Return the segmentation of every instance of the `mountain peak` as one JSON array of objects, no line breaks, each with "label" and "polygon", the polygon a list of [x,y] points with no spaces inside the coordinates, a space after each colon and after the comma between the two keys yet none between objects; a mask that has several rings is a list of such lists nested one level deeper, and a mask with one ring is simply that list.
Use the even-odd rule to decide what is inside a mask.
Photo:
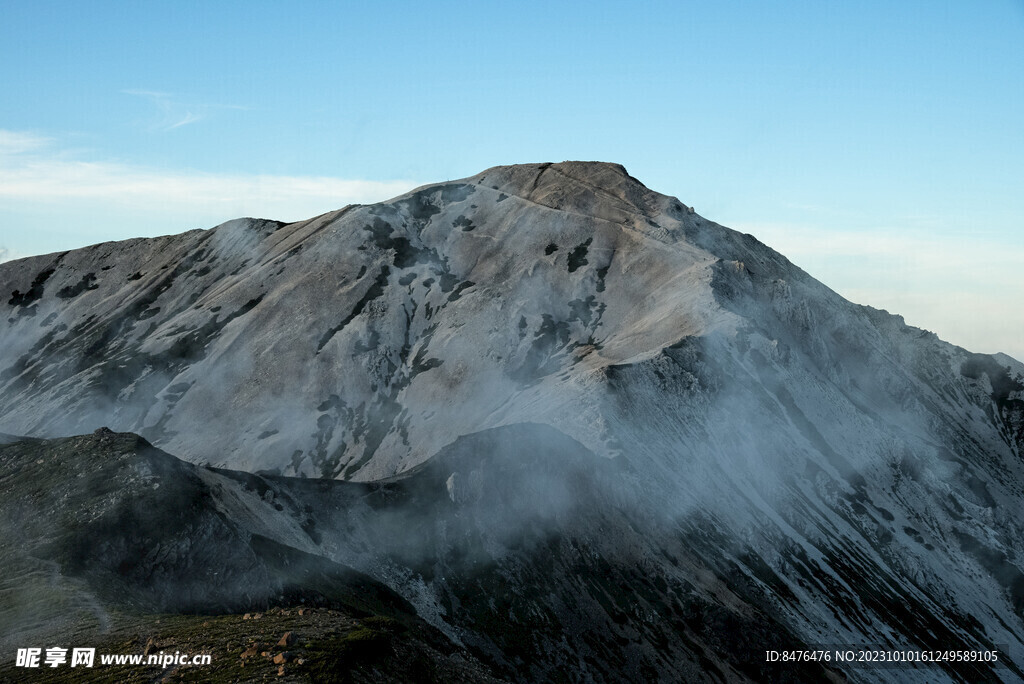
[{"label": "mountain peak", "polygon": [[[570,177],[587,178],[597,181],[601,176],[614,175],[622,177],[632,178],[623,165],[615,162],[572,160],[567,160],[560,162],[540,162],[497,165],[486,169],[475,177],[480,177],[494,173],[521,171],[525,173],[535,173],[551,169]],[[634,178],[634,182],[640,182]]]},{"label": "mountain peak", "polygon": [[613,186],[624,180],[641,185],[640,181],[632,177],[621,163],[593,161],[567,160],[562,162],[544,162],[494,166],[473,177],[478,178],[504,173],[512,177],[521,178],[537,177],[549,171],[559,174],[564,178],[572,179],[601,187]]},{"label": "mountain peak", "polygon": [[620,223],[624,222],[626,214],[639,213],[649,216],[659,213],[677,202],[652,191],[628,173],[624,166],[618,163],[586,161],[564,161],[559,163],[534,163],[492,167],[466,180],[473,185],[499,191],[507,196],[514,196],[542,206],[573,213],[584,214]]}]

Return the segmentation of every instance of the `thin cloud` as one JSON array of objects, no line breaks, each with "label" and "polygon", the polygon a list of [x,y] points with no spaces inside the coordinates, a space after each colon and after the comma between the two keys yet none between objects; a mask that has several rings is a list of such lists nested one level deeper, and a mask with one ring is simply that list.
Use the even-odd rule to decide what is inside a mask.
[{"label": "thin cloud", "polygon": [[807,257],[826,265],[849,264],[878,273],[903,274],[957,281],[965,278],[972,281],[977,273],[985,273],[989,287],[995,283],[1009,285],[1018,281],[1019,264],[1024,263],[1024,240],[1008,241],[1003,235],[998,239],[971,231],[931,231],[893,227],[858,230],[834,230],[823,227],[800,226],[791,224],[745,223],[735,228],[750,233],[794,261]]},{"label": "thin cloud", "polygon": [[187,102],[172,94],[160,91],[136,89],[127,89],[120,91],[125,94],[146,99],[159,111],[159,118],[151,127],[156,130],[169,131],[203,120],[208,117],[211,112],[218,110],[244,110],[248,108],[239,105]]},{"label": "thin cloud", "polygon": [[168,130],[174,129],[201,120],[203,117],[190,111],[184,113],[180,120],[172,124],[168,128]]},{"label": "thin cloud", "polygon": [[20,165],[0,165],[0,198],[12,201],[28,201],[95,200],[125,206],[142,207],[184,205],[191,210],[196,204],[205,205],[214,210],[244,204],[256,208],[254,213],[270,214],[283,213],[292,218],[303,218],[311,211],[300,209],[326,203],[325,210],[350,203],[364,203],[383,200],[415,187],[411,182],[354,180],[315,176],[231,175],[159,170],[114,163],[36,159]]},{"label": "thin cloud", "polygon": [[16,131],[12,131],[0,129],[0,158],[7,156],[21,154],[48,147],[54,143],[53,139],[26,132]]},{"label": "thin cloud", "polygon": [[57,209],[107,207],[150,212],[157,208],[162,214],[195,216],[199,213],[222,220],[242,215],[259,216],[284,220],[301,220],[349,204],[378,202],[403,193],[419,185],[411,181],[381,181],[330,177],[207,173],[188,170],[168,170],[100,160],[86,160],[59,150],[52,140],[27,133],[0,130],[0,209]]}]

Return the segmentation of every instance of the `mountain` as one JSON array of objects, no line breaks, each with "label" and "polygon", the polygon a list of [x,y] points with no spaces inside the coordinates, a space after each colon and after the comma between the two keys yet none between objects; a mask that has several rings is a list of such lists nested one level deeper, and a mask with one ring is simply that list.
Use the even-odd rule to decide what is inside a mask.
[{"label": "mountain", "polygon": [[[843,677],[856,681],[1014,681],[1024,677],[1024,515],[1024,365],[1005,355],[972,354],[883,311],[850,303],[756,240],[704,219],[679,200],[650,191],[617,164],[567,162],[497,167],[461,181],[427,186],[382,204],[349,207],[297,224],[245,219],[177,236],[114,243],[0,264],[7,325],[0,329],[0,433],[63,439],[104,426],[140,434],[203,483],[183,500],[205,500],[227,528],[216,543],[262,559],[265,538],[279,554],[302,553],[409,603],[410,610],[504,677],[537,681],[708,680]],[[803,670],[765,664],[763,651],[788,645],[999,650],[1000,662]],[[79,551],[33,552],[86,582],[120,587],[146,610],[194,610],[195,604],[160,604],[161,576],[143,581],[112,561],[122,542],[74,567]],[[227,586],[204,584],[194,548],[166,580],[194,582],[197,604],[242,610]],[[237,584],[262,587],[245,600],[267,601],[287,583],[259,559]],[[89,509],[58,503],[61,512],[32,512],[31,519],[82,518]],[[224,497],[240,487],[272,495],[257,507]],[[145,540],[167,535],[162,525],[145,524]],[[185,504],[173,496],[155,507],[172,512]],[[119,539],[124,526],[111,523],[101,534]]]},{"label": "mountain", "polygon": [[[423,681],[498,681],[471,654],[417,617],[412,605],[379,582],[349,567],[324,558],[306,532],[315,535],[311,522],[296,505],[295,493],[250,474],[195,467],[158,450],[137,436],[101,429],[90,435],[56,440],[21,440],[0,447],[0,515],[4,533],[0,546],[5,589],[0,602],[0,644],[6,653],[35,644],[96,645],[99,653],[142,653],[144,645],[156,643],[161,650],[211,653],[215,666],[203,670],[203,681],[238,681],[278,670],[269,660],[247,652],[245,644],[261,642],[269,651],[284,631],[298,632],[302,640],[290,652],[305,655],[307,663],[288,665],[289,674],[313,674],[326,662],[338,669],[344,681],[411,680],[414,673]],[[153,674],[137,667],[91,673],[103,681],[151,681]],[[13,667],[7,662],[0,664],[0,680],[47,674]],[[56,669],[44,681],[80,681],[82,670]],[[395,657],[373,652],[383,642],[395,650]],[[255,610],[260,622],[241,620]],[[351,647],[372,651],[366,659]],[[169,614],[181,614],[178,620],[166,620]]]},{"label": "mountain", "polygon": [[[644,524],[616,491],[620,465],[598,457],[552,428],[536,425],[500,427],[458,439],[420,468],[387,482],[370,484],[261,475],[190,465],[154,448],[138,436],[101,429],[92,435],[52,440],[27,440],[0,447],[0,512],[7,523],[0,558],[8,584],[19,589],[0,610],[0,618],[11,634],[0,642],[9,649],[36,640],[57,641],[75,636],[142,631],[138,616],[174,613],[216,615],[315,606],[360,619],[387,619],[412,631],[418,656],[446,674],[461,673],[463,661],[489,676],[506,681],[611,680],[698,680],[707,673],[738,681],[761,681],[774,674],[819,678],[831,673],[819,666],[802,664],[789,674],[764,661],[759,648],[765,640],[782,636],[796,644],[796,635],[740,593],[725,607],[709,601],[704,592],[724,590],[716,578],[690,575],[699,558],[679,539],[638,539],[634,527]],[[193,650],[211,650],[220,667],[238,660],[238,649],[192,637]],[[638,555],[671,554],[672,566],[637,565]],[[243,623],[230,632],[236,645],[253,638]],[[372,664],[386,673],[394,665],[385,657]],[[187,637],[178,631],[163,637],[177,644]]]}]

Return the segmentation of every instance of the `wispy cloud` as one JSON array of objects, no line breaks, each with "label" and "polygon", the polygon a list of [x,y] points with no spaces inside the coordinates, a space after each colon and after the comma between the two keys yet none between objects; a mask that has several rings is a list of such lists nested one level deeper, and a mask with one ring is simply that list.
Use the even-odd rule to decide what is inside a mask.
[{"label": "wispy cloud", "polygon": [[123,90],[122,93],[146,99],[155,107],[158,113],[158,118],[152,125],[152,129],[168,131],[200,121],[209,116],[213,112],[219,110],[246,110],[245,106],[214,103],[204,103],[188,102],[173,94],[159,91],[147,90]]},{"label": "wispy cloud", "polygon": [[244,207],[247,214],[298,220],[347,204],[381,201],[415,187],[412,181],[381,181],[346,179],[331,177],[234,174],[214,174],[195,171],[158,169],[115,162],[70,157],[58,150],[52,140],[31,134],[0,130],[0,201],[5,203],[38,201],[50,203],[92,200],[116,205],[143,208],[159,207],[173,211],[177,206],[193,214],[197,206],[206,206],[212,214]]},{"label": "wispy cloud", "polygon": [[22,154],[50,146],[54,142],[53,139],[41,136],[28,132],[16,131],[12,131],[0,129],[0,158],[6,156]]}]

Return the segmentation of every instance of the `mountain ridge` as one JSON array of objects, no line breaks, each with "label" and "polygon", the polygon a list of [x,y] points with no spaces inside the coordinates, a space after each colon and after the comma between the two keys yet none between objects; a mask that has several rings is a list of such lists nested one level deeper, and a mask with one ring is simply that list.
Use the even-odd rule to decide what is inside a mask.
[{"label": "mountain ridge", "polygon": [[[244,316],[251,307],[274,305],[279,309],[271,319],[260,324],[286,327],[295,324],[279,301],[264,301],[264,297],[287,298],[292,285],[288,283],[269,292],[245,283],[245,273],[252,272],[262,278],[276,266],[279,272],[288,260],[297,257],[311,241],[324,240],[327,232],[337,232],[342,222],[360,212],[369,214],[365,219],[374,221],[366,226],[356,227],[364,221],[349,221],[347,230],[359,237],[361,229],[369,233],[372,248],[394,251],[395,256],[391,263],[378,263],[373,270],[366,271],[370,265],[364,263],[341,274],[341,287],[352,281],[349,289],[353,294],[320,288],[312,301],[307,296],[302,309],[302,320],[314,320],[325,315],[322,311],[324,303],[337,298],[351,301],[352,319],[362,314],[359,301],[373,293],[391,278],[391,271],[409,271],[405,260],[425,257],[431,259],[429,248],[422,243],[420,232],[431,229],[431,219],[440,211],[430,202],[445,203],[445,193],[469,192],[470,187],[499,192],[493,203],[500,209],[502,188],[512,193],[506,197],[528,196],[538,191],[538,184],[544,176],[556,177],[557,182],[540,184],[539,191],[558,198],[560,204],[569,208],[594,205],[593,181],[604,183],[614,195],[627,198],[631,195],[638,199],[631,206],[638,209],[639,214],[631,217],[630,226],[640,234],[639,242],[626,239],[625,250],[638,254],[629,270],[623,269],[623,275],[634,281],[636,269],[649,270],[654,266],[664,269],[657,259],[648,254],[650,245],[642,249],[637,246],[648,238],[665,245],[666,236],[671,236],[676,245],[682,242],[701,244],[705,247],[682,248],[684,262],[671,268],[678,268],[679,287],[694,292],[689,302],[668,300],[677,311],[684,305],[688,310],[684,319],[668,310],[664,331],[656,335],[656,339],[640,340],[638,344],[628,344],[611,358],[611,362],[624,362],[632,355],[647,356],[686,337],[701,333],[708,326],[729,325],[730,313],[711,300],[719,289],[750,285],[739,281],[727,268],[734,268],[740,275],[757,268],[761,276],[777,274],[781,271],[804,282],[815,282],[785,259],[750,237],[744,237],[702,219],[676,200],[654,193],[627,174],[621,166],[599,163],[567,163],[501,167],[494,167],[466,180],[471,181],[424,186],[379,205],[355,205],[302,222],[290,224],[261,220],[239,220],[228,222],[208,232],[190,232],[177,236],[158,238],[156,242],[132,241],[120,244],[106,243],[88,248],[86,252],[62,253],[49,258],[37,256],[31,265],[26,262],[22,268],[27,271],[39,269],[28,284],[20,289],[12,282],[9,306],[15,306],[18,320],[30,314],[38,304],[35,293],[46,291],[48,276],[44,277],[51,269],[60,270],[62,261],[71,253],[83,258],[60,283],[50,285],[51,291],[56,285],[58,298],[62,295],[76,304],[94,295],[94,291],[101,288],[95,282],[111,265],[104,260],[117,250],[128,250],[135,254],[133,261],[145,263],[167,253],[174,256],[153,272],[142,273],[137,270],[122,275],[132,287],[111,291],[107,296],[114,299],[121,309],[127,308],[127,314],[119,314],[103,333],[114,338],[127,327],[137,328],[141,322],[124,321],[132,317],[161,321],[161,308],[155,305],[155,301],[167,297],[166,291],[176,291],[175,278],[181,275],[202,275],[211,268],[208,264],[191,269],[192,262],[199,263],[197,255],[209,257],[209,252],[219,251],[229,259],[245,253],[256,260],[234,258],[224,284],[214,283],[200,294],[190,293],[192,297],[200,297],[194,304],[202,307],[202,300],[210,301],[207,307],[212,311],[229,306],[235,309],[231,316]],[[554,265],[564,263],[571,273],[586,273],[594,282],[591,291],[568,295],[570,310],[550,313],[552,321],[545,327],[544,310],[532,315],[541,319],[534,329],[536,334],[564,336],[564,318],[571,323],[594,318],[600,305],[597,298],[605,286],[604,279],[612,267],[616,244],[604,245],[590,244],[592,228],[581,231],[579,214],[567,220],[578,236],[573,246],[558,252],[558,234],[554,232],[539,256]],[[164,337],[191,328],[193,333],[191,341],[178,336],[179,347],[166,349],[170,354],[180,357],[196,356],[209,341],[212,333],[228,328],[234,318],[213,316],[214,320],[200,321],[186,320],[182,324],[164,326]],[[448,258],[459,253],[436,258],[433,270],[440,278],[440,301],[463,297],[465,290],[474,287],[472,278],[461,279],[447,269]],[[505,270],[483,267],[477,277],[482,283],[507,281],[509,275],[508,268],[527,268],[531,274],[540,262],[508,264],[502,265]],[[661,285],[643,288],[624,281],[621,286],[630,301],[649,301],[653,293],[672,285],[663,278]],[[161,427],[154,420],[143,415],[126,422],[118,422],[119,429],[153,430]],[[625,327],[638,330],[647,337],[659,328],[659,320],[631,321],[626,318]],[[330,343],[336,326],[339,330],[352,321],[346,316],[338,325],[319,332],[317,354]],[[489,260],[502,263],[484,248],[481,254],[469,255],[470,261],[462,265],[461,271],[474,271],[474,265]],[[376,215],[383,208],[393,206],[399,208],[398,225],[392,226]],[[106,350],[110,341],[99,334],[85,350],[85,356]],[[615,350],[605,340],[602,350],[592,350],[586,362],[608,363],[599,359]],[[597,268],[584,268],[599,250],[611,255],[603,260],[608,262]],[[468,224],[450,227],[449,232],[470,238],[475,234]],[[716,280],[718,288],[713,287],[702,294],[700,288],[692,287],[694,280]],[[651,217],[656,209],[669,212],[662,220],[669,227],[653,226]],[[619,214],[615,221],[608,219],[610,227],[630,224]],[[352,251],[368,248],[364,239],[349,245]],[[586,346],[592,336],[580,334],[576,344]],[[248,289],[247,297],[232,296],[231,290]],[[83,423],[65,432],[71,433],[89,428],[89,424]],[[715,260],[736,262],[727,267],[721,264],[709,270]],[[76,329],[87,333],[89,324],[79,318],[80,324]],[[180,299],[173,305],[180,311],[190,304]],[[745,263],[752,251],[756,251],[758,262]],[[326,278],[331,269],[317,263],[317,267]],[[367,274],[367,278],[356,278],[357,282],[351,280],[355,271]],[[452,218],[453,225],[460,218],[473,224],[463,213]],[[713,257],[707,248],[713,248],[726,254]],[[394,235],[375,235],[374,230],[386,232],[398,230]],[[531,220],[549,221],[547,215],[537,218],[527,213]],[[147,346],[162,346],[157,340],[150,338]],[[172,377],[167,379],[165,389],[176,385]],[[424,452],[440,445],[436,438]],[[576,183],[573,174],[583,177],[584,183]],[[329,400],[329,391],[316,404]],[[16,267],[10,266],[0,273],[10,273]],[[7,375],[17,371],[17,367],[8,367]],[[306,285],[306,289],[316,292],[316,285]],[[454,248],[464,252],[466,248],[455,243]],[[47,343],[48,338],[42,336],[38,343]],[[427,277],[421,280],[432,282],[433,278]],[[196,315],[188,315],[184,318],[195,319]],[[175,269],[167,273],[173,262]],[[229,277],[240,274],[242,279]],[[548,254],[550,248],[555,248],[555,252]],[[28,272],[21,280],[28,280]],[[219,302],[223,296],[228,302]],[[42,278],[38,285],[31,284]]]},{"label": "mountain ridge", "polygon": [[[969,353],[886,312],[850,303],[751,236],[732,231],[645,187],[618,166],[596,162],[495,167],[465,179],[422,187],[376,205],[355,205],[296,224],[242,219],[178,236],[114,243],[0,265],[0,299],[8,325],[0,329],[0,432],[45,437],[91,432],[98,424],[132,432],[197,466],[283,477],[339,480],[339,486],[401,488],[406,481],[433,483],[390,514],[355,506],[342,516],[348,523],[315,540],[291,522],[279,521],[280,543],[360,571],[413,604],[418,614],[452,639],[469,638],[504,667],[528,666],[535,680],[559,670],[610,682],[626,678],[618,668],[632,656],[654,671],[693,672],[691,654],[659,655],[657,643],[717,638],[700,616],[719,615],[731,635],[749,604],[804,642],[934,649],[952,643],[980,651],[999,643],[1011,680],[1024,660],[1024,526],[1024,367],[1009,357]],[[503,452],[524,467],[493,478],[524,494],[488,511],[479,496],[489,471],[439,457],[463,449],[466,464]],[[602,495],[566,485],[551,494],[579,449],[592,456]],[[497,596],[503,586],[518,630],[538,636],[519,641],[478,597]],[[379,525],[401,519],[430,544],[385,545]],[[561,635],[591,621],[604,630],[566,650]],[[559,567],[559,590],[577,603],[545,593],[544,566]],[[580,648],[606,659],[598,666],[568,665]],[[884,673],[844,670],[855,681],[893,680]],[[929,669],[897,673],[930,682]],[[487,560],[481,575],[461,558]],[[649,620],[627,607],[651,606]],[[665,581],[652,590],[644,576]]]}]

